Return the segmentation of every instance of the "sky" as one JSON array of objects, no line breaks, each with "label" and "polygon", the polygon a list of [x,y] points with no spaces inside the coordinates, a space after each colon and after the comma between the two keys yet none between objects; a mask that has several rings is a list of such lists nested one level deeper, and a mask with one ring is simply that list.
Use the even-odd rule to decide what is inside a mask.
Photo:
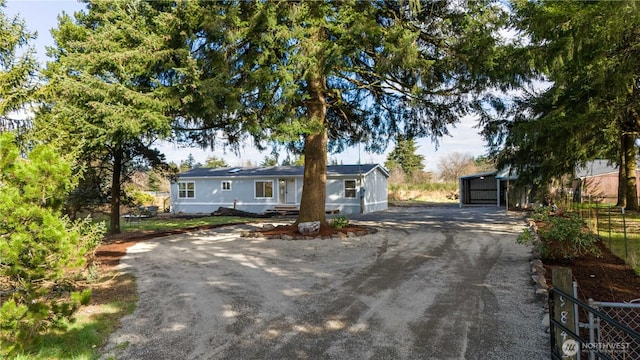
[{"label": "sky", "polygon": [[[57,27],[57,16],[64,11],[69,14],[84,9],[84,4],[74,0],[8,0],[5,8],[1,10],[10,17],[17,15],[25,21],[29,31],[37,32],[37,39],[32,44],[36,49],[40,63],[44,66],[47,60],[45,47],[54,45],[49,29]],[[464,117],[454,128],[450,128],[450,135],[440,139],[438,147],[428,138],[416,140],[417,149],[416,153],[425,156],[424,164],[426,171],[437,171],[438,161],[451,153],[469,154],[475,156],[485,155],[486,151],[485,145],[481,137],[478,133],[480,129],[475,128],[476,122],[472,117]],[[269,149],[261,154],[252,144],[244,144],[237,155],[224,150],[222,144],[216,147],[216,151],[180,147],[167,143],[160,143],[158,149],[166,155],[167,160],[178,163],[192,154],[197,162],[205,163],[206,158],[213,156],[224,159],[231,166],[242,166],[250,161],[254,164],[258,164],[270,153]],[[383,154],[368,153],[363,150],[365,146],[350,148],[339,154],[329,154],[329,159],[336,159],[338,163],[351,164],[356,164],[359,158],[362,163],[384,163],[389,152],[393,150],[394,144],[390,143]]]}]

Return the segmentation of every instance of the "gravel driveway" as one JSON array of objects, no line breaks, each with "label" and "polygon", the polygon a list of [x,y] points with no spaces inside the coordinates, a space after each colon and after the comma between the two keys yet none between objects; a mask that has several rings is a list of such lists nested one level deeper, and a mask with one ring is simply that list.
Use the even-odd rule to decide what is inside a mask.
[{"label": "gravel driveway", "polygon": [[141,242],[130,248],[120,265],[137,276],[140,299],[136,311],[122,320],[122,327],[110,337],[103,358],[136,359],[537,359],[548,358],[548,338],[541,323],[543,315],[542,303],[534,298],[528,270],[528,249],[514,243],[523,225],[523,218],[493,207],[463,208],[443,206],[437,207],[392,208],[388,211],[352,217],[356,223],[377,226],[377,234],[343,240],[289,241],[238,237],[240,232],[252,226],[242,225]]}]

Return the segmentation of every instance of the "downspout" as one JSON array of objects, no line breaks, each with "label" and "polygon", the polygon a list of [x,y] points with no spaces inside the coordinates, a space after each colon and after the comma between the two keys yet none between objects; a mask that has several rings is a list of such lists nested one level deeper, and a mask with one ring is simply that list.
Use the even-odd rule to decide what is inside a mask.
[{"label": "downspout", "polygon": [[360,185],[359,187],[360,205],[360,214],[363,214],[365,210],[365,197],[366,195],[364,191],[365,190],[364,185],[364,177],[361,170],[361,165],[359,165],[359,181]]},{"label": "downspout", "polygon": [[[497,188],[496,193],[497,191],[497,201],[496,205],[499,207],[500,207],[501,199],[501,179],[500,179],[496,176]],[[497,173],[495,174],[498,175]]]}]

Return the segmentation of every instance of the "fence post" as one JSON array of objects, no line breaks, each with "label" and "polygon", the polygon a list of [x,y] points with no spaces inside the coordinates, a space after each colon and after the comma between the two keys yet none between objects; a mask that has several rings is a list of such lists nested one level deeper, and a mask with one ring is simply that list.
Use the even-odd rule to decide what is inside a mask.
[{"label": "fence post", "polygon": [[[574,322],[575,332],[579,334],[580,322],[579,324],[578,306],[577,302],[574,302],[573,304]],[[578,285],[576,281],[572,281],[572,291],[571,293],[573,297],[577,299],[578,297],[578,293],[577,291]],[[578,360],[582,359],[581,358],[581,353],[579,348],[578,351],[576,355],[577,359]]]},{"label": "fence post", "polygon": [[625,209],[623,206],[621,209],[623,221],[623,227],[624,241],[625,257],[625,261],[629,260],[628,259],[628,248],[627,235],[626,220]]},{"label": "fence post", "polygon": [[[573,302],[554,292],[553,297],[553,319],[559,322],[571,331],[577,333],[577,329],[575,325],[576,316]],[[555,349],[552,349],[555,354],[562,354],[562,359],[566,359],[577,360],[576,356],[580,349],[580,345],[577,340],[563,330],[559,329],[554,329],[553,333],[554,339]],[[558,267],[552,270],[552,282],[554,287],[568,294],[573,294],[573,278],[570,268]]]},{"label": "fence post", "polygon": [[595,225],[598,238],[599,236],[600,238],[599,223],[599,208],[598,203],[596,200],[595,207]]},{"label": "fence post", "polygon": [[609,245],[609,249],[611,249],[611,226],[612,228],[611,219],[611,204],[609,204],[608,209],[608,235]]}]

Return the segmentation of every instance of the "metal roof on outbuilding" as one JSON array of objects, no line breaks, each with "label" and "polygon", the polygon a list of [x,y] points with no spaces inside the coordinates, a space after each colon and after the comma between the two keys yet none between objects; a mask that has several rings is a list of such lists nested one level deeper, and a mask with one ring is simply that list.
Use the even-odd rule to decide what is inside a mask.
[{"label": "metal roof on outbuilding", "polygon": [[459,179],[469,179],[485,177],[490,176],[494,176],[498,173],[495,171],[491,171],[493,172],[485,172],[472,174],[461,176],[460,175]]},{"label": "metal roof on outbuilding", "polygon": [[[303,176],[304,172],[304,166],[273,166],[269,167],[255,167],[251,168],[243,167],[211,168],[195,168],[177,175],[181,178],[224,177],[262,177],[267,176],[280,177]],[[327,166],[327,176],[356,175],[363,174],[367,174],[378,167],[388,178],[389,173],[386,169],[378,164],[363,164],[361,165],[331,165]]]},{"label": "metal roof on outbuilding", "polygon": [[583,178],[593,176],[601,175],[611,173],[618,173],[618,167],[607,160],[593,160],[595,161],[588,162],[585,166],[576,168],[576,178]]}]

